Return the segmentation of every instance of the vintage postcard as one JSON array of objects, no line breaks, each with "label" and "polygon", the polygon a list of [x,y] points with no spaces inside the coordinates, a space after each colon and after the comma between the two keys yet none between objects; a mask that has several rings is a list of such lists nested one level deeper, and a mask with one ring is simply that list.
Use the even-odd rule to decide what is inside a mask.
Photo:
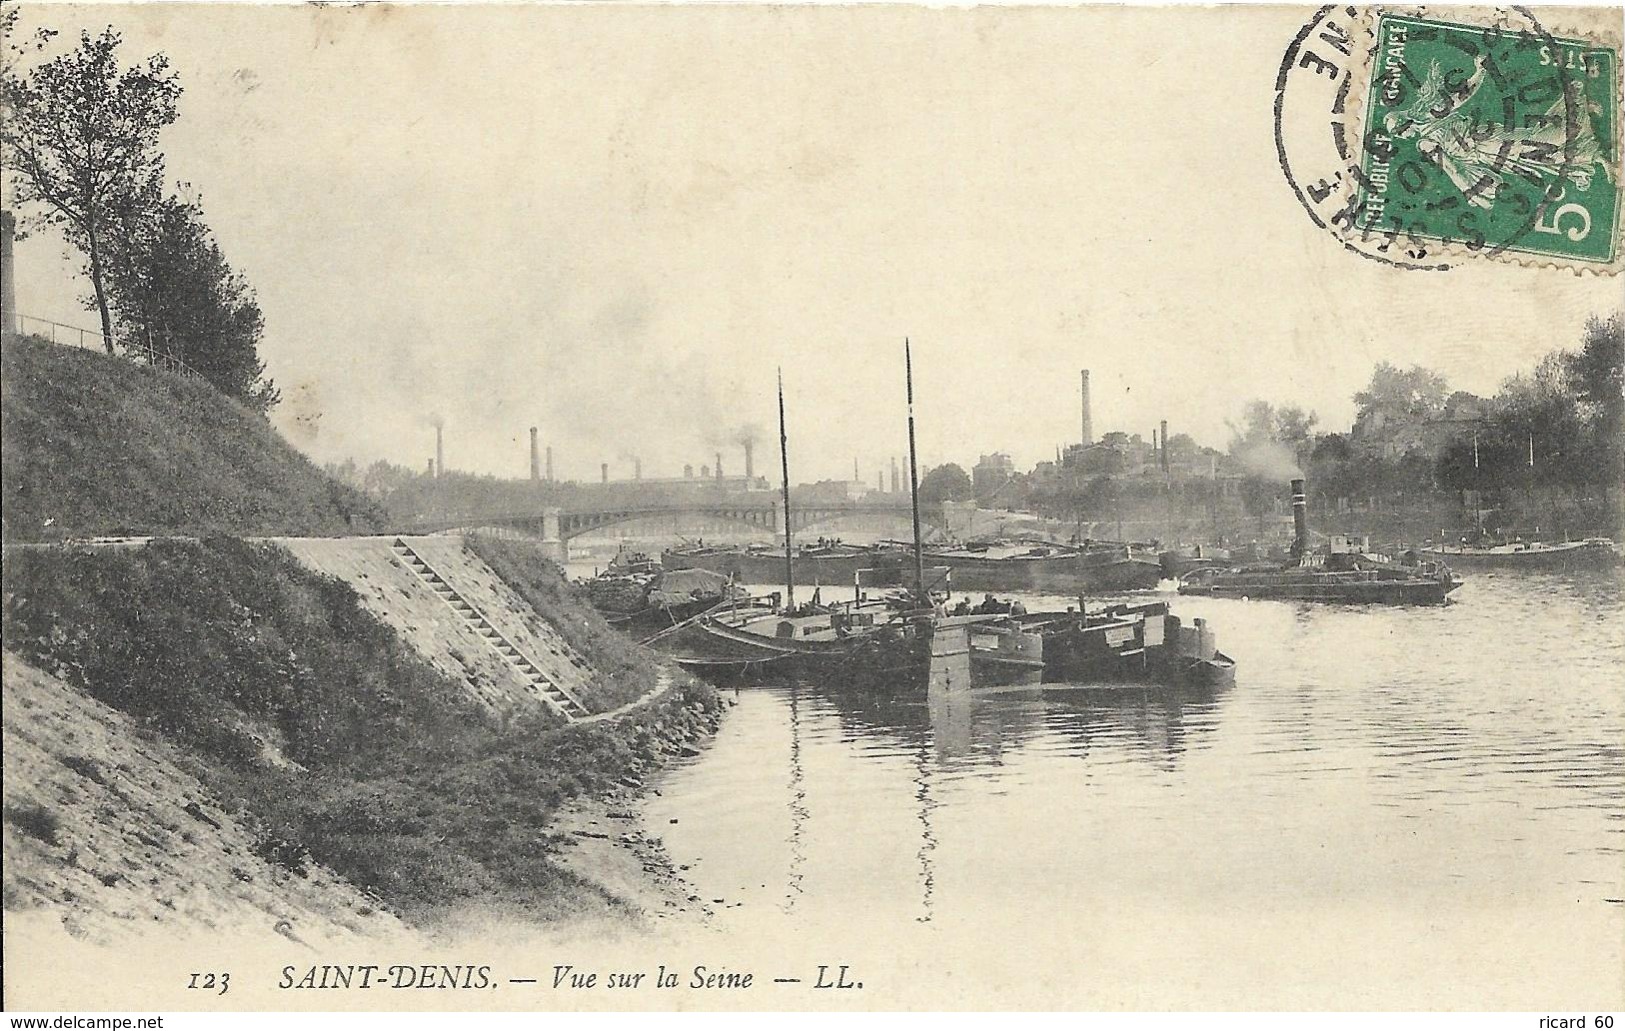
[{"label": "vintage postcard", "polygon": [[4,1007],[12,1012],[765,1010],[1512,1011],[1600,1016],[1625,1004],[1625,265],[1621,208],[1621,11],[1594,7],[62,4],[2,6],[3,276]]}]

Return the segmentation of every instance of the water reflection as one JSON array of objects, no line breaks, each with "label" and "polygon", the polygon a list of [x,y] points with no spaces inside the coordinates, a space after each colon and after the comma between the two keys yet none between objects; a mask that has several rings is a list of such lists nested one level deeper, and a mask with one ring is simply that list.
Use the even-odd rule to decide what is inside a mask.
[{"label": "water reflection", "polygon": [[931,766],[929,752],[922,747],[917,756],[916,799],[919,807],[920,835],[920,847],[917,853],[920,865],[922,913],[917,919],[922,922],[930,922],[934,889],[934,869],[932,863],[932,855],[937,845],[931,822],[931,812],[936,803],[931,796],[930,784]]},{"label": "water reflection", "polygon": [[654,816],[677,818],[665,841],[706,896],[802,917],[942,923],[1004,912],[1060,921],[1109,899],[1242,907],[1328,897],[1378,907],[1517,903],[1557,919],[1577,907],[1618,907],[1625,894],[1625,696],[1617,681],[1625,662],[1625,597],[1619,576],[1473,576],[1447,607],[1403,610],[1180,598],[1180,615],[1207,617],[1239,664],[1236,686],[1213,697],[1145,688],[878,701],[805,683],[742,690],[712,749],[665,782]]},{"label": "water reflection", "polygon": [[793,910],[797,900],[803,894],[802,867],[806,858],[803,842],[804,829],[809,816],[801,760],[801,726],[799,704],[799,688],[793,683],[789,690],[789,721],[791,733],[789,749],[789,807],[791,819],[790,846],[790,859],[784,908],[786,912]]}]

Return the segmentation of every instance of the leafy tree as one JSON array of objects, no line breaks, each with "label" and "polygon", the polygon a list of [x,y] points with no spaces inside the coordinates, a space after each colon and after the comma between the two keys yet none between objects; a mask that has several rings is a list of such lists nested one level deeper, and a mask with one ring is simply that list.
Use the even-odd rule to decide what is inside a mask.
[{"label": "leafy tree", "polygon": [[1621,315],[1593,319],[1587,325],[1579,352],[1555,351],[1545,357],[1532,372],[1511,377],[1488,403],[1484,420],[1474,435],[1465,435],[1444,450],[1435,467],[1440,484],[1454,489],[1479,491],[1503,502],[1519,494],[1532,503],[1537,488],[1567,496],[1582,514],[1601,515],[1604,525],[1612,525],[1610,493],[1625,479],[1621,451],[1625,446],[1625,395],[1621,394],[1625,361]]},{"label": "leafy tree", "polygon": [[361,485],[364,491],[375,498],[387,498],[394,492],[406,486],[414,484],[423,479],[423,474],[416,470],[380,459],[370,464],[363,473]]},{"label": "leafy tree", "polygon": [[1353,496],[1359,492],[1360,487],[1356,456],[1345,434],[1329,433],[1317,437],[1309,454],[1307,463],[1311,490],[1323,498],[1345,498]]},{"label": "leafy tree", "polygon": [[[160,131],[174,121],[181,88],[164,55],[156,54],[125,69],[119,62],[120,35],[110,27],[97,36],[82,31],[77,49],[42,62],[24,75],[15,71],[24,48],[12,45],[0,77],[0,146],[5,166],[16,173],[16,199],[21,203],[38,202],[41,210],[31,218],[34,225],[57,227],[84,256],[108,354],[113,352],[113,322],[105,284],[112,233],[143,199],[155,196],[163,173],[163,157],[157,146]],[[32,50],[44,50],[56,33],[43,29],[34,35]]]},{"label": "leafy tree", "polygon": [[203,220],[198,206],[172,197],[139,204],[124,222],[108,264],[108,292],[113,301],[121,336],[142,341],[151,353],[178,359],[223,392],[263,412],[277,403],[279,394],[257,355],[264,319],[251,289],[244,278],[230,266]]},{"label": "leafy tree", "polygon": [[973,485],[970,477],[958,464],[949,463],[930,469],[922,479],[919,486],[919,498],[924,503],[939,503],[943,501],[963,501],[973,497]]},{"label": "leafy tree", "polygon": [[1260,520],[1261,531],[1263,517],[1274,509],[1286,480],[1300,475],[1313,447],[1312,431],[1319,417],[1295,405],[1276,407],[1264,400],[1253,400],[1245,406],[1240,423],[1229,421],[1232,436],[1229,445],[1230,453],[1246,472],[1239,489],[1244,511]]},{"label": "leafy tree", "polygon": [[1570,389],[1579,402],[1579,413],[1584,425],[1593,469],[1604,488],[1604,499],[1609,498],[1605,488],[1625,483],[1625,314],[1616,313],[1605,319],[1594,317],[1586,323],[1580,351],[1564,358]]},{"label": "leafy tree", "polygon": [[1440,373],[1418,366],[1403,370],[1383,361],[1375,367],[1368,386],[1354,395],[1357,411],[1353,435],[1358,439],[1383,441],[1399,426],[1414,425],[1438,417],[1443,411],[1448,393],[1448,383]]},{"label": "leafy tree", "polygon": [[1274,438],[1297,454],[1301,464],[1311,450],[1313,441],[1313,429],[1319,418],[1314,412],[1307,412],[1299,406],[1290,405],[1281,407],[1275,414],[1274,425]]}]

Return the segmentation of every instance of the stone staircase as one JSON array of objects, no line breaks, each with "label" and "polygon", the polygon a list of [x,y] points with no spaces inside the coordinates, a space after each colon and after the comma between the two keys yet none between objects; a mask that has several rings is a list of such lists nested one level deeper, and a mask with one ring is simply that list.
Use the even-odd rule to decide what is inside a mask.
[{"label": "stone staircase", "polygon": [[422,580],[479,636],[489,642],[538,697],[567,722],[572,723],[590,716],[590,712],[570,690],[547,676],[538,665],[493,625],[491,621],[449,583],[404,539],[394,538],[390,547],[399,562]]}]

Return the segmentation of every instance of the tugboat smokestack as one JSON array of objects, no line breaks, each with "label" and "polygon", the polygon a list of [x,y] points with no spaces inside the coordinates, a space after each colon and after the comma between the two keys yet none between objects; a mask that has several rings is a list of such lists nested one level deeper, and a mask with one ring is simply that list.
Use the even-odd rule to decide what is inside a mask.
[{"label": "tugboat smokestack", "polygon": [[1295,477],[1291,482],[1294,529],[1295,534],[1293,547],[1295,556],[1300,559],[1309,553],[1309,539],[1305,485],[1305,479]]}]

